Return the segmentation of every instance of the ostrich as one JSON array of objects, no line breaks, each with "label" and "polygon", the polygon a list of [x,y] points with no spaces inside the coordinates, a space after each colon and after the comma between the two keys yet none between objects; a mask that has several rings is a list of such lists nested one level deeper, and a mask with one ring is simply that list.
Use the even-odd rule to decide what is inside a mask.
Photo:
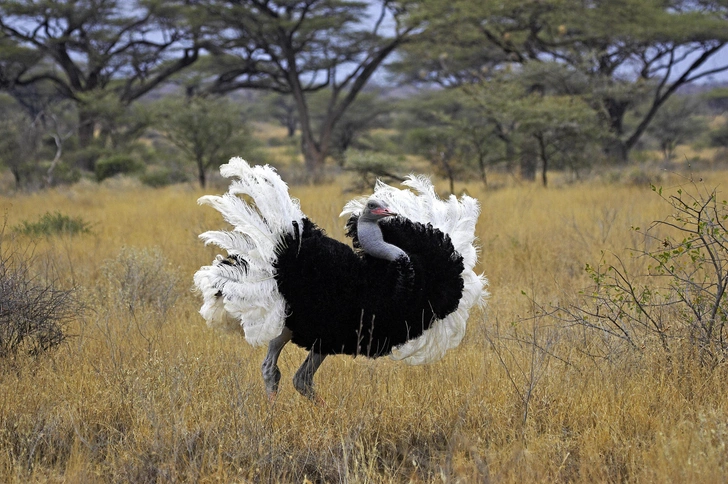
[{"label": "ostrich", "polygon": [[236,178],[223,196],[203,196],[197,202],[215,207],[235,229],[204,232],[199,238],[227,250],[227,256],[218,255],[212,264],[198,270],[193,279],[204,300],[200,312],[211,328],[232,329],[242,326],[246,341],[253,345],[269,344],[261,372],[269,399],[275,400],[281,375],[277,363],[281,350],[290,341],[310,352],[292,379],[296,390],[309,399],[321,402],[314,391],[313,376],[327,355],[335,354],[360,355],[373,358],[385,355],[415,365],[436,361],[462,340],[470,308],[485,303],[487,280],[473,271],[477,259],[474,230],[479,210],[478,202],[469,196],[439,200],[429,179],[411,175],[403,184],[417,191],[400,190],[378,182],[372,197],[348,201],[341,215],[349,215],[345,234],[353,239],[353,248],[329,237],[301,212],[299,201],[289,196],[287,186],[270,166],[251,166],[241,158],[234,158],[220,168],[222,176]]}]

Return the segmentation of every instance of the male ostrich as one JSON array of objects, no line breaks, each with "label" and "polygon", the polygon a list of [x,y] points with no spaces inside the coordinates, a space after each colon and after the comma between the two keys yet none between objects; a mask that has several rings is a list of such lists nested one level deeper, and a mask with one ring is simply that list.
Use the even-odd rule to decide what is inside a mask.
[{"label": "male ostrich", "polygon": [[439,360],[447,350],[458,345],[463,337],[470,308],[484,301],[486,280],[472,271],[477,259],[474,230],[479,210],[478,202],[469,196],[439,200],[428,178],[411,176],[403,183],[420,193],[396,189],[379,182],[371,198],[349,201],[341,215],[350,215],[346,227],[355,249],[329,237],[301,212],[298,200],[290,198],[287,186],[270,166],[251,166],[239,157],[220,167],[222,176],[236,178],[225,195],[200,197],[199,203],[214,206],[235,229],[231,231],[210,231],[199,235],[207,244],[214,243],[227,251],[227,257],[218,255],[211,265],[202,267],[193,278],[205,301],[200,311],[210,327],[234,328],[241,324],[247,341],[253,345],[268,344],[268,351],[261,369],[269,399],[275,398],[280,378],[277,361],[283,347],[289,340],[310,352],[292,380],[298,393],[316,401],[312,378],[327,354],[363,355],[374,358],[385,355],[416,365]]}]

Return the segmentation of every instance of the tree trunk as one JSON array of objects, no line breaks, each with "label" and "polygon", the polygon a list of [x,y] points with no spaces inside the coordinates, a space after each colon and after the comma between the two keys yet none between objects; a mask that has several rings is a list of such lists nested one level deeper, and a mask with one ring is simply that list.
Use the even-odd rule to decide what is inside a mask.
[{"label": "tree trunk", "polygon": [[306,102],[304,89],[297,70],[296,53],[289,41],[284,42],[285,46],[285,52],[289,67],[286,71],[286,77],[297,108],[302,138],[302,149],[309,178],[314,183],[320,183],[323,179],[324,162],[330,150],[332,134],[336,124],[341,118],[346,110],[354,101],[369,79],[386,57],[398,47],[406,34],[399,36],[373,54],[373,58],[360,65],[362,71],[355,77],[347,93],[337,103],[337,98],[348,81],[337,86],[335,81],[332,87],[332,97],[329,102],[329,108],[321,129],[319,133],[319,142],[315,141],[311,123],[310,113]]},{"label": "tree trunk", "polygon": [[49,187],[53,186],[54,180],[53,174],[56,167],[60,161],[62,154],[62,141],[61,137],[57,133],[53,136],[56,147],[56,152],[54,158],[51,163],[47,171],[46,176],[46,185]]},{"label": "tree trunk", "polygon": [[21,177],[20,168],[16,167],[11,167],[10,171],[13,175],[15,181],[15,185],[16,189],[20,190],[21,188],[22,182]]},{"label": "tree trunk", "polygon": [[606,141],[604,148],[604,152],[606,156],[617,163],[626,164],[629,159],[629,153],[630,149],[620,138],[616,138]]},{"label": "tree trunk", "polygon": [[520,176],[523,181],[535,181],[536,175],[536,170],[538,158],[537,150],[532,141],[528,140],[529,141],[524,141],[520,158]]},{"label": "tree trunk", "polygon": [[547,178],[548,160],[548,156],[546,152],[546,149],[543,137],[539,136],[537,138],[539,148],[539,152],[542,163],[542,183],[544,187],[547,187]]},{"label": "tree trunk", "polygon": [[304,162],[309,180],[315,184],[320,183],[323,179],[323,170],[325,158],[325,154],[320,149],[318,145],[312,138],[308,139],[306,137],[302,136],[301,146],[304,157]]},{"label": "tree trunk", "polygon": [[[320,183],[323,177],[323,167],[325,159],[327,153],[321,147],[314,138],[309,111],[304,92],[297,74],[295,71],[288,71],[288,77],[299,118],[301,133],[301,148],[304,158],[304,164],[310,181],[314,183]],[[295,58],[291,55],[289,60],[295,67]]]},{"label": "tree trunk", "polygon": [[81,149],[81,155],[77,161],[79,168],[84,170],[93,172],[95,169],[96,157],[88,148],[93,144],[95,123],[91,114],[82,108],[79,111],[79,124],[78,128],[79,146]]},{"label": "tree trunk", "polygon": [[198,180],[201,188],[205,188],[206,184],[206,175],[205,166],[202,158],[198,156],[196,162],[197,160],[198,174]]},{"label": "tree trunk", "polygon": [[487,187],[487,179],[485,163],[485,153],[481,152],[479,152],[478,157],[478,161],[480,172],[481,182],[482,180],[483,185]]},{"label": "tree trunk", "polygon": [[445,148],[435,153],[436,160],[437,159],[445,172],[449,182],[450,192],[452,194],[454,194],[454,179],[455,173],[451,163],[452,157],[450,148]]},{"label": "tree trunk", "polygon": [[624,133],[624,129],[623,125],[624,117],[629,106],[628,101],[620,101],[610,98],[604,99],[604,105],[609,116],[609,124],[611,133],[614,138],[606,140],[606,144],[604,147],[604,151],[607,156],[616,162],[624,164],[628,161],[629,147],[627,147],[622,139]]}]

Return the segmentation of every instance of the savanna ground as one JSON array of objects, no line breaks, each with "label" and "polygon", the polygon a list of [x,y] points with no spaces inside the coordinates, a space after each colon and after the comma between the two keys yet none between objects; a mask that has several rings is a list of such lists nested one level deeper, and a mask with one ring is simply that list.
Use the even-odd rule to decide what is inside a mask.
[{"label": "savanna ground", "polygon": [[[483,210],[476,230],[482,248],[479,268],[489,277],[491,294],[486,311],[472,314],[464,342],[438,363],[412,368],[385,358],[374,360],[333,357],[326,360],[314,381],[327,406],[316,407],[295,392],[290,380],[305,354],[291,345],[282,353],[282,387],[274,406],[267,402],[259,369],[266,349],[249,347],[239,334],[218,334],[208,329],[197,312],[200,302],[191,289],[193,272],[218,252],[201,244],[196,234],[224,226],[216,211],[195,204],[202,191],[183,185],[154,190],[118,179],[99,185],[88,183],[36,193],[0,197],[0,210],[8,216],[2,249],[32,245],[29,236],[13,236],[12,227],[55,210],[91,222],[92,233],[33,239],[33,257],[54,267],[62,285],[76,287],[86,309],[68,326],[69,338],[55,351],[36,359],[21,356],[2,362],[0,385],[0,482],[549,482],[725,482],[728,478],[728,399],[725,392],[728,370],[723,363],[706,368],[687,352],[675,352],[668,363],[664,353],[650,344],[639,350],[597,351],[602,335],[563,325],[537,311],[533,301],[550,307],[572,297],[591,282],[583,267],[615,252],[629,258],[627,248],[646,243],[632,227],[646,227],[670,214],[670,208],[645,182],[627,183],[628,176],[600,177],[576,184],[560,183],[555,175],[550,189],[493,178],[494,190],[475,183],[456,185],[479,199]],[[300,199],[305,212],[333,236],[343,239],[341,207],[352,195],[333,183],[321,187],[293,186],[291,192]],[[666,193],[688,184],[688,177],[726,194],[728,172],[687,173],[661,172],[656,182]],[[224,186],[219,184],[205,192],[222,193]]]}]

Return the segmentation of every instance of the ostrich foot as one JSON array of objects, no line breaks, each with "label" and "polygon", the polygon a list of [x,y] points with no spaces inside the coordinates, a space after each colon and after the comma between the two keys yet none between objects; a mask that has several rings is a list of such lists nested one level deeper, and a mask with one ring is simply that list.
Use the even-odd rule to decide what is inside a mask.
[{"label": "ostrich foot", "polygon": [[279,336],[270,341],[268,351],[264,360],[261,368],[269,403],[274,403],[281,377],[281,373],[277,365],[279,356],[283,348],[293,335],[288,328],[284,328]]},{"label": "ostrich foot", "polygon": [[320,406],[325,406],[325,402],[317,395],[313,387],[313,378],[314,374],[321,364],[326,355],[317,353],[311,350],[306,359],[294,375],[293,380],[294,387],[299,393]]}]

